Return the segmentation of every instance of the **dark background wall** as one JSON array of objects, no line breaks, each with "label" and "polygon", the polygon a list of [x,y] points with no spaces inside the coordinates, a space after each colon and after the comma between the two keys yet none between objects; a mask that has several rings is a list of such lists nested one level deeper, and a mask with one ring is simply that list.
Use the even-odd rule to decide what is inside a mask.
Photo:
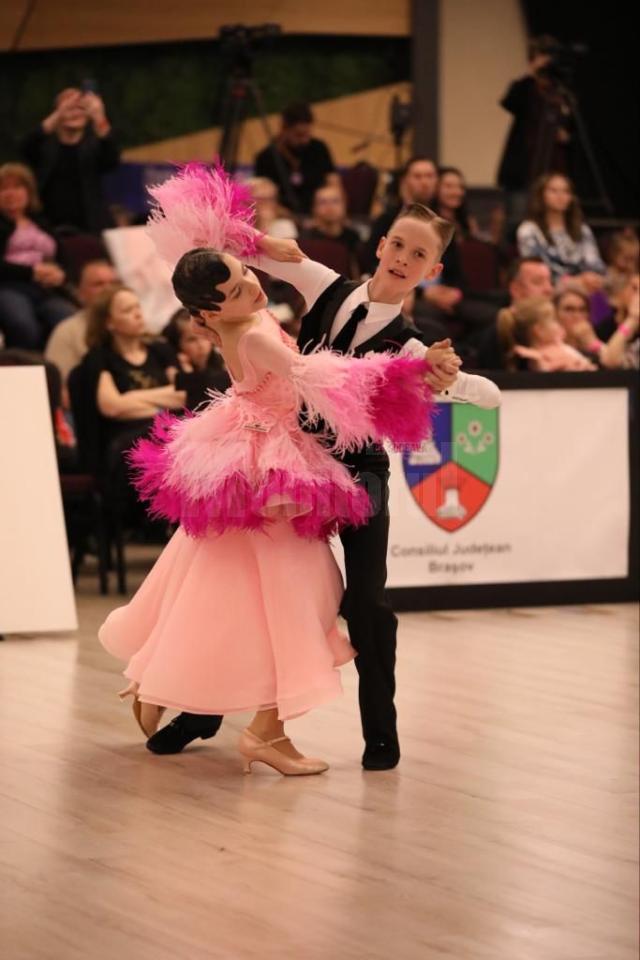
[{"label": "dark background wall", "polygon": [[[617,213],[621,215],[639,216],[638,173],[640,156],[639,129],[640,112],[639,103],[637,32],[631,25],[631,6],[614,2],[607,5],[567,2],[560,3],[555,0],[522,0],[529,33],[533,35],[549,33],[565,42],[584,44],[588,49],[587,53],[576,58],[575,85],[586,127],[607,188]],[[583,161],[579,167],[583,195],[593,194],[593,186]]]}]

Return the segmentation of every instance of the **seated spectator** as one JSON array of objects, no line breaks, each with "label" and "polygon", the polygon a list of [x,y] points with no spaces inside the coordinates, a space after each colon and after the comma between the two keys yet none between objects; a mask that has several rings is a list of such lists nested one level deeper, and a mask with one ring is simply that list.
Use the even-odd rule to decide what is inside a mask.
[{"label": "seated spectator", "polygon": [[116,271],[107,260],[95,260],[88,262],[82,267],[76,291],[76,295],[82,308],[57,325],[50,336],[45,349],[45,358],[56,365],[65,384],[71,370],[80,363],[88,349],[86,339],[89,310],[107,287],[114,285],[117,281]]},{"label": "seated spectator", "polygon": [[156,341],[149,343],[144,338],[145,323],[137,296],[125,286],[115,285],[104,290],[89,310],[87,334],[88,352],[82,362],[85,383],[100,416],[100,427],[104,440],[102,453],[103,467],[110,476],[127,477],[121,455],[136,439],[148,430],[155,415],[161,410],[181,410],[186,402],[186,392],[177,390],[171,381],[175,374],[174,359],[171,349],[166,343]]},{"label": "seated spectator", "polygon": [[373,275],[377,266],[376,253],[380,240],[387,232],[403,206],[413,203],[419,203],[427,207],[433,204],[437,190],[438,176],[437,166],[433,160],[420,155],[414,155],[407,161],[400,172],[398,186],[399,194],[382,214],[372,222],[370,237],[361,255],[361,267],[363,272]]},{"label": "seated spectator", "polygon": [[638,370],[640,366],[640,347],[639,328],[640,306],[640,278],[637,273],[628,280],[626,286],[619,296],[618,308],[615,320],[616,328],[612,332],[600,353],[600,361],[603,366],[610,369],[621,368]]},{"label": "seated spectator", "polygon": [[640,267],[640,242],[638,236],[631,228],[616,231],[609,240],[607,251],[607,271],[605,279],[605,288],[608,292],[615,293],[623,289],[631,278],[638,274]]},{"label": "seated spectator", "polygon": [[[436,163],[427,157],[416,155],[408,160],[401,171],[399,183],[399,200],[373,222],[369,239],[362,252],[361,267],[364,273],[374,274],[377,264],[377,251],[380,240],[387,232],[405,204],[417,203],[427,206],[434,201],[437,189],[438,175]],[[437,339],[449,335],[448,322],[463,298],[463,279],[457,243],[450,243],[443,256],[443,271],[437,283],[424,286],[416,306],[416,324],[428,335]]]},{"label": "seated spectator", "polygon": [[181,309],[176,312],[162,332],[175,354],[176,362],[174,385],[178,391],[185,391],[187,399],[186,404],[187,408],[193,410],[201,403],[207,400],[209,391],[225,392],[231,385],[231,380],[226,370],[222,356],[214,347],[211,341],[197,332],[187,310]]},{"label": "seated spectator", "polygon": [[47,218],[54,227],[66,227],[82,232],[98,232],[110,224],[102,190],[102,175],[116,167],[119,162],[119,150],[113,137],[102,99],[95,93],[69,87],[57,95],[53,112],[43,120],[39,127],[25,138],[22,147],[23,157],[35,171]]},{"label": "seated spectator", "polygon": [[[639,369],[639,352],[638,321],[640,313],[640,277],[636,274],[629,278],[625,286],[617,295],[617,308],[614,315],[594,329],[588,316],[574,325],[572,332],[581,349],[595,357],[602,367],[610,369]],[[566,305],[567,297],[572,295],[576,300],[576,290],[569,290],[558,296],[558,313],[568,309]]]},{"label": "seated spectator", "polygon": [[557,318],[565,332],[567,343],[582,352],[591,355],[595,360],[600,352],[601,345],[590,321],[590,300],[584,289],[577,284],[564,286],[556,292],[553,299]]},{"label": "seated spectator", "polygon": [[562,174],[551,173],[543,176],[533,185],[530,201],[529,218],[518,227],[517,234],[518,249],[521,257],[540,257],[550,266],[554,283],[570,278],[577,280],[591,293],[603,287],[605,268],[592,231],[584,221],[582,212],[571,181]]},{"label": "seated spectator", "polygon": [[439,176],[434,208],[441,217],[455,223],[456,227],[456,237],[458,241],[471,237],[479,239],[484,239],[476,220],[468,211],[466,201],[466,184],[462,173],[457,167],[440,167]]},{"label": "seated spectator", "polygon": [[279,190],[279,198],[282,205],[297,214],[306,214],[310,212],[313,195],[316,189],[332,179],[338,182],[335,167],[330,151],[325,142],[312,136],[313,115],[308,103],[294,103],[285,108],[282,113],[281,130],[272,143],[263,149],[255,158],[255,176],[266,177],[275,183]]},{"label": "seated spectator", "polygon": [[30,170],[21,164],[8,163],[0,167],[0,327],[6,346],[37,350],[42,347],[51,329],[59,322],[74,312],[75,306],[64,293],[65,273],[56,261],[57,243],[38,213],[40,206],[34,177]]},{"label": "seated spectator", "polygon": [[511,265],[508,276],[508,290],[512,304],[533,297],[551,298],[554,293],[551,270],[542,258],[534,257],[524,257],[514,261]]},{"label": "seated spectator", "polygon": [[[508,279],[508,288],[511,308],[524,300],[532,298],[541,298],[550,301],[553,294],[553,287],[550,268],[541,258],[521,258],[513,262],[510,268]],[[466,360],[478,369],[489,370],[506,369],[507,359],[503,351],[503,344],[499,335],[497,320],[479,333],[470,345],[471,356]]]},{"label": "seated spectator", "polygon": [[298,231],[295,223],[290,217],[282,216],[278,201],[278,190],[273,181],[265,177],[254,177],[247,180],[245,184],[250,191],[255,204],[255,226],[260,232],[282,239],[297,239]]},{"label": "seated spectator", "polygon": [[360,245],[360,236],[355,230],[347,225],[346,199],[342,188],[334,185],[319,187],[314,194],[311,225],[303,232],[302,236],[323,240],[330,240],[345,247],[351,261],[350,279],[358,279],[360,275],[356,254]]},{"label": "seated spectator", "polygon": [[637,234],[630,228],[615,232],[609,239],[605,248],[607,268],[603,288],[592,295],[590,306],[592,321],[600,333],[600,326],[604,324],[605,329],[610,328],[615,319],[619,304],[619,298],[631,279],[638,273],[640,246]]},{"label": "seated spectator", "polygon": [[525,360],[531,369],[543,372],[574,371],[592,371],[598,368],[578,351],[565,342],[566,333],[556,318],[553,304],[543,298],[534,298],[524,300],[513,306],[501,310],[498,317],[498,330],[506,362],[507,369],[517,369],[517,358]]}]

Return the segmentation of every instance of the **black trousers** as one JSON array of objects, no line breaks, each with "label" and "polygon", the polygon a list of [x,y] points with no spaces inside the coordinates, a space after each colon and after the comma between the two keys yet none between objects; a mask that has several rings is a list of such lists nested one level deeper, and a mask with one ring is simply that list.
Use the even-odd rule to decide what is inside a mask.
[{"label": "black trousers", "polygon": [[[346,590],[340,611],[347,621],[351,643],[357,652],[355,663],[359,676],[359,699],[363,736],[368,745],[383,741],[397,741],[396,712],[394,704],[397,620],[387,598],[385,588],[387,573],[386,563],[389,529],[389,472],[386,465],[357,471],[359,482],[365,486],[372,502],[373,514],[367,524],[359,528],[347,528],[340,533],[345,555]],[[197,715],[184,713],[186,726],[195,734],[217,718],[211,715]]]},{"label": "black trousers", "polygon": [[368,523],[362,527],[344,529],[341,534],[345,558],[346,588],[341,611],[348,623],[350,640],[357,652],[355,663],[359,676],[359,699],[363,736],[367,743],[396,740],[396,712],[394,704],[397,620],[388,601],[385,588],[387,573],[386,561],[389,531],[389,470],[385,467],[361,471],[358,476],[359,482],[365,486],[370,497],[374,511]]}]

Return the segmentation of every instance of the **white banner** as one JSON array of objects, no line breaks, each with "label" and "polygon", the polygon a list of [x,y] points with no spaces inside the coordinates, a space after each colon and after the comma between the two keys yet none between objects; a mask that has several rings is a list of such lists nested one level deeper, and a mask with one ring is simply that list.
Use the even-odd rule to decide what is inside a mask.
[{"label": "white banner", "polygon": [[76,612],[44,366],[5,367],[0,369],[0,407],[2,450],[2,466],[0,470],[0,633],[73,630],[77,628]]},{"label": "white banner", "polygon": [[502,408],[495,412],[462,405],[441,405],[432,443],[414,454],[392,454],[388,587],[432,586],[628,577],[629,496],[628,392],[621,388],[504,391]]}]

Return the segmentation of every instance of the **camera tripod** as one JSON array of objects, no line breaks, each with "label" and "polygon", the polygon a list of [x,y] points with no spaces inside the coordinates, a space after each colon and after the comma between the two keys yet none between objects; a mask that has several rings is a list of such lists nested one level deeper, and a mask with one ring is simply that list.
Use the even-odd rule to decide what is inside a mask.
[{"label": "camera tripod", "polygon": [[[596,190],[596,195],[593,199],[585,200],[587,204],[591,203],[599,205],[608,215],[614,214],[614,208],[605,185],[582,114],[576,93],[568,83],[556,81],[553,92],[558,102],[564,101],[573,120],[576,145],[581,149]],[[553,171],[552,157],[558,131],[561,127],[561,106],[549,102],[547,120],[537,142],[532,168],[537,175]]]},{"label": "camera tripod", "polygon": [[276,147],[264,107],[264,101],[261,90],[252,75],[250,53],[246,50],[237,53],[223,91],[221,112],[221,133],[218,151],[219,158],[231,174],[237,169],[239,149],[243,125],[247,117],[250,106],[254,107],[263,129],[267,143],[271,149],[278,176],[280,188],[286,204],[292,211],[297,212],[300,205],[289,183],[289,172],[283,159]]}]

